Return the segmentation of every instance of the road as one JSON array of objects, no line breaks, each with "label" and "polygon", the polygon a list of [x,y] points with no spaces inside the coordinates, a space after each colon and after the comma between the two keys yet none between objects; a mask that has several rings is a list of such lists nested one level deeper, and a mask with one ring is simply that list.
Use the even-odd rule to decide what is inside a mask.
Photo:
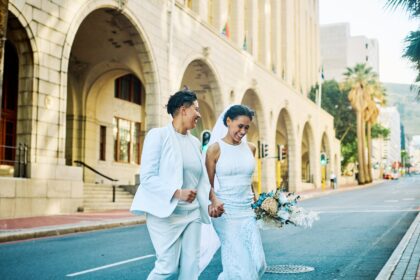
[{"label": "road", "polygon": [[[266,274],[262,279],[374,279],[396,247],[417,214],[420,203],[420,176],[385,182],[375,186],[352,191],[338,192],[325,196],[304,201],[299,203],[306,208],[320,211],[320,218],[310,230],[289,226],[279,230],[262,231],[263,244],[268,265],[301,265],[315,268],[311,272],[292,274]],[[129,227],[12,243],[0,245],[0,274],[2,279],[146,279],[148,272],[152,269],[155,258],[146,227],[142,225]],[[214,258],[199,279],[216,279],[221,270],[220,252]]]}]

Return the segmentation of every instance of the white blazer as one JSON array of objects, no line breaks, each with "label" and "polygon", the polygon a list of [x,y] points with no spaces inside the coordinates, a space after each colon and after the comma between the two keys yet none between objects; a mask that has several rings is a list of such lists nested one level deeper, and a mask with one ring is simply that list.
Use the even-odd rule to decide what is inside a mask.
[{"label": "white blazer", "polygon": [[[169,123],[166,127],[150,129],[145,139],[142,154],[140,172],[140,185],[135,195],[130,211],[135,214],[139,214],[146,212],[158,217],[163,218],[170,216],[174,210],[178,203],[178,199],[172,197],[177,189],[181,189],[183,184],[183,165],[181,151],[172,123]],[[189,138],[191,142],[191,149],[198,157],[202,166],[202,171],[197,188],[197,198],[200,208],[202,222],[208,224],[210,223],[208,212],[210,185],[207,173],[202,160],[200,149],[200,143],[197,138],[188,133]]]}]

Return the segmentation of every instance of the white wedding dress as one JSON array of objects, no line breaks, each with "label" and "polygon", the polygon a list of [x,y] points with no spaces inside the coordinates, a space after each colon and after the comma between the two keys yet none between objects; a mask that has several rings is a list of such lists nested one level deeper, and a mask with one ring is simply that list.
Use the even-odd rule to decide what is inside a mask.
[{"label": "white wedding dress", "polygon": [[225,213],[221,217],[212,219],[213,224],[221,243],[221,247],[223,271],[217,279],[224,280],[240,279],[247,280],[260,279],[264,273],[266,268],[265,257],[259,230],[256,223],[255,214],[251,206],[253,199],[253,195],[251,187],[252,177],[255,167],[255,159],[246,141],[242,141],[240,145],[232,145],[228,144],[222,140],[218,140],[221,152],[216,167],[216,175],[219,185],[215,191],[216,195],[224,204]]}]

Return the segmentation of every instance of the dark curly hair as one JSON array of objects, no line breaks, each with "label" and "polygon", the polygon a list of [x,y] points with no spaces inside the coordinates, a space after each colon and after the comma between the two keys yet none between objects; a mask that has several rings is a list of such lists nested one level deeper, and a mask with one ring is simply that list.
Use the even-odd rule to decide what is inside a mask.
[{"label": "dark curly hair", "polygon": [[249,117],[252,122],[253,117],[255,114],[253,110],[248,107],[244,105],[232,105],[225,114],[223,118],[223,122],[226,127],[227,125],[227,120],[228,116],[231,120],[233,120],[240,116],[245,116]]},{"label": "dark curly hair", "polygon": [[193,103],[193,102],[197,100],[197,96],[196,96],[195,92],[185,89],[175,93],[174,95],[171,95],[168,101],[168,104],[166,105],[168,114],[171,114],[173,118],[174,116],[182,105],[183,106],[190,107]]}]

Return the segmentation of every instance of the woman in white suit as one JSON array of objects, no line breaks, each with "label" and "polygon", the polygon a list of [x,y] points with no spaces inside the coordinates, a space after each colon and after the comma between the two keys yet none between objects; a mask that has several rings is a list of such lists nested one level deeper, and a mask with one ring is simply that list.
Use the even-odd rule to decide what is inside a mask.
[{"label": "woman in white suit", "polygon": [[132,203],[131,210],[135,214],[146,212],[146,223],[157,257],[154,268],[148,276],[148,280],[163,279],[168,279],[178,275],[178,279],[198,279],[201,230],[201,223],[210,223],[208,211],[214,207],[218,207],[218,212],[223,212],[223,205],[218,202],[216,197],[212,198],[212,205],[209,206],[209,195],[210,187],[208,177],[201,159],[200,144],[199,140],[190,134],[189,130],[195,127],[200,116],[198,100],[194,92],[187,90],[182,90],[171,96],[167,105],[167,112],[172,115],[173,121],[165,127],[151,129],[145,138],[142,155],[140,173],[140,185]]}]

